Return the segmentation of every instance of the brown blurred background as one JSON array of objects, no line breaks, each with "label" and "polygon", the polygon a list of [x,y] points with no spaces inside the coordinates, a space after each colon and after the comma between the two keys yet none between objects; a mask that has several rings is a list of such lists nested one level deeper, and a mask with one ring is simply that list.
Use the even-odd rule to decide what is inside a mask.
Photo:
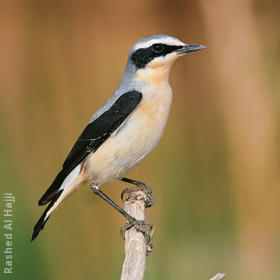
[{"label": "brown blurred background", "polygon": [[[93,195],[87,186],[68,199],[52,217],[35,243],[30,243],[32,228],[43,209],[37,207],[37,201],[53,179],[77,137],[93,113],[114,92],[123,73],[129,49],[137,39],[147,35],[164,33],[175,36],[188,43],[198,43],[207,45],[207,50],[185,56],[172,67],[170,81],[175,98],[164,137],[154,152],[131,173],[130,177],[145,181],[153,188],[156,204],[148,213],[148,219],[154,223],[156,230],[153,238],[155,250],[148,259],[146,279],[193,279],[204,280],[218,272],[227,272],[227,279],[280,279],[279,265],[280,201],[279,99],[280,85],[280,1],[274,0],[127,1],[94,1],[15,0],[2,2],[0,10],[0,148],[1,192],[12,192],[17,196],[14,235],[14,274],[0,279],[119,279],[123,257],[124,245],[118,231],[124,220],[119,214]],[[119,203],[124,184],[114,183],[103,186],[103,190]]]}]

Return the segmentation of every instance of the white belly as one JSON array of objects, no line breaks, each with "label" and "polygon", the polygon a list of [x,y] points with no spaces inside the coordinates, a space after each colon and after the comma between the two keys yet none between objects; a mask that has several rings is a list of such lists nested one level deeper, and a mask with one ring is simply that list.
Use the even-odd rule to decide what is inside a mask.
[{"label": "white belly", "polygon": [[141,101],[137,108],[132,113],[121,128],[113,135],[108,138],[100,147],[97,151],[89,155],[85,165],[85,172],[89,182],[99,184],[123,177],[126,172],[127,172],[137,164],[155,147],[161,137],[168,118],[170,106],[172,99],[171,89],[169,87],[153,95],[143,96]]}]

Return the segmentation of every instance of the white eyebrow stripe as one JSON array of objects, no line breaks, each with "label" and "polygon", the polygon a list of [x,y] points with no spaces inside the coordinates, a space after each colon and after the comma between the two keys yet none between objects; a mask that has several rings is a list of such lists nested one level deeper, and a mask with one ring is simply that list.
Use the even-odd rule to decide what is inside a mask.
[{"label": "white eyebrow stripe", "polygon": [[136,43],[133,49],[135,50],[140,49],[147,48],[153,45],[153,44],[160,43],[169,45],[173,45],[178,46],[183,45],[185,44],[181,41],[175,38],[172,38],[168,37],[170,38],[165,38],[157,39],[157,38],[144,42],[142,42]]}]

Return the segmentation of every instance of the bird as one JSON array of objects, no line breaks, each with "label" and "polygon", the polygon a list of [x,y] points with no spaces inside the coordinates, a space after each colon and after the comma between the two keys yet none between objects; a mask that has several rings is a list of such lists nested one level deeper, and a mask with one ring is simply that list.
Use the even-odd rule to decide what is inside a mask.
[{"label": "bird", "polygon": [[124,175],[142,161],[155,147],[162,136],[169,114],[172,98],[172,90],[169,84],[169,75],[172,64],[180,57],[188,53],[205,49],[205,45],[187,44],[173,36],[165,35],[153,35],[144,37],[136,42],[129,52],[125,70],[119,85],[113,94],[101,108],[94,114],[69,153],[64,162],[61,169],[50,186],[38,202],[39,206],[48,205],[40,218],[33,228],[32,241],[36,238],[45,225],[50,216],[63,200],[73,192],[81,187],[84,183],[88,183],[94,192],[114,207],[122,214],[135,226],[143,227],[143,224],[131,217],[127,213],[100,190],[101,186],[108,182],[118,180],[130,183],[147,193],[151,199],[151,190],[145,183],[127,178]]}]

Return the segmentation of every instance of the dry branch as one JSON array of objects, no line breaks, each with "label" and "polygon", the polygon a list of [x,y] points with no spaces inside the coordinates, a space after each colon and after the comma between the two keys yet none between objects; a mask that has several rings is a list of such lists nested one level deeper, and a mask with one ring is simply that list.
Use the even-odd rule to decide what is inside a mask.
[{"label": "dry branch", "polygon": [[[135,228],[131,228],[125,232],[125,258],[122,269],[121,280],[140,280],[144,279],[144,275],[146,267],[146,259],[147,253],[151,252],[151,248],[147,247],[143,233],[135,230]],[[145,202],[147,199],[146,195],[141,191],[137,191],[127,195],[127,196],[124,200],[124,206],[127,213],[138,220],[145,220]]]},{"label": "dry branch", "polygon": [[224,278],[225,276],[225,274],[223,273],[219,273],[217,274],[210,279],[211,280],[219,280]]},{"label": "dry branch", "polygon": [[[146,243],[143,233],[136,230],[133,227],[125,232],[125,258],[122,269],[121,280],[143,280],[146,267],[146,257],[152,250]],[[138,220],[145,220],[145,203],[148,197],[141,191],[136,191],[128,194],[124,201],[124,207],[127,213]],[[221,280],[226,275],[222,273],[218,273],[209,280]]]}]

